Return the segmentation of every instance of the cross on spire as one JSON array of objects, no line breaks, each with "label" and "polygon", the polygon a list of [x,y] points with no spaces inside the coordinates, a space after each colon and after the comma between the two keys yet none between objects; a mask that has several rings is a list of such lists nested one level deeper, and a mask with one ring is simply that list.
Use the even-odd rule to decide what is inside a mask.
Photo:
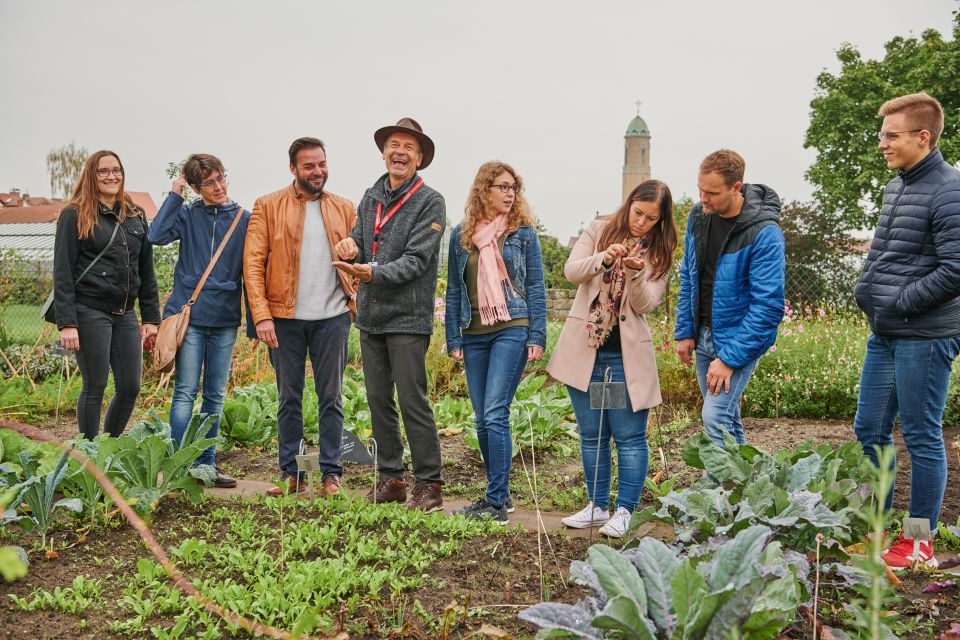
[{"label": "cross on spire", "polygon": [[635,101],[636,111],[636,115],[639,116],[640,107],[642,103],[639,99]]}]

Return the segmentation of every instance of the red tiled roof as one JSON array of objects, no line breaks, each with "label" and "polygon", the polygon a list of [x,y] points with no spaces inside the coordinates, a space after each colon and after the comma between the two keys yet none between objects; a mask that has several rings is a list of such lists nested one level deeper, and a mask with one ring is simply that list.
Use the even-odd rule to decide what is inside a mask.
[{"label": "red tiled roof", "polygon": [[[54,203],[25,207],[0,207],[0,224],[29,223],[47,223],[56,221],[60,211],[64,205],[63,201]],[[158,208],[150,194],[146,192],[127,192],[136,205],[142,208],[146,214],[149,221],[157,215]]]}]

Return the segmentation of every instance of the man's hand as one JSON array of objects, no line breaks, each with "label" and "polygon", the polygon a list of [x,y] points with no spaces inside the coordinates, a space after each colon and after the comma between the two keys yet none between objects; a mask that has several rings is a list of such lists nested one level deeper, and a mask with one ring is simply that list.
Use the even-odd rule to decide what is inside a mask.
[{"label": "man's hand", "polygon": [[717,357],[711,363],[707,371],[706,382],[708,391],[714,395],[719,395],[722,389],[729,394],[730,388],[730,378],[734,370]]},{"label": "man's hand", "polygon": [[158,326],[155,324],[148,324],[150,323],[141,325],[140,331],[141,339],[145,341],[152,337],[156,336],[158,332]]},{"label": "man's hand", "polygon": [[533,345],[528,345],[528,362],[537,361],[541,359],[544,354],[544,350],[542,347]]},{"label": "man's hand", "polygon": [[60,338],[61,346],[65,349],[72,351],[77,351],[79,348],[79,340],[78,329],[75,327],[64,327],[61,331]]},{"label": "man's hand", "polygon": [[337,243],[334,247],[334,252],[339,259],[345,261],[354,259],[359,255],[359,250],[353,238],[347,237]]},{"label": "man's hand", "polygon": [[690,338],[677,341],[675,351],[682,362],[689,367],[693,365],[692,356],[695,346],[695,339]]},{"label": "man's hand", "polygon": [[271,348],[278,348],[278,341],[275,330],[275,323],[271,320],[264,320],[257,323],[256,328],[257,338]]},{"label": "man's hand", "polygon": [[185,175],[181,175],[173,181],[171,189],[173,192],[181,196],[183,195],[187,182]]},{"label": "man's hand", "polygon": [[449,354],[451,358],[455,360],[462,361],[463,359],[463,354],[462,350],[457,350],[451,351]]},{"label": "man's hand", "polygon": [[335,261],[331,264],[336,268],[351,276],[356,278],[364,283],[368,283],[372,281],[372,266],[368,264],[354,264],[341,261]]}]

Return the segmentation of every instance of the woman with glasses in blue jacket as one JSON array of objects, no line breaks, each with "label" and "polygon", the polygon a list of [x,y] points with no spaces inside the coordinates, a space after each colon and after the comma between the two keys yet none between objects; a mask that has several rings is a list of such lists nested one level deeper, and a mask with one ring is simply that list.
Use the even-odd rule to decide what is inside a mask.
[{"label": "woman with glasses in blue jacket", "polygon": [[466,204],[464,220],[453,229],[449,245],[445,321],[447,349],[450,356],[464,362],[469,394],[475,415],[478,440],[488,479],[486,496],[456,512],[469,517],[487,519],[506,525],[512,506],[509,493],[509,477],[513,452],[510,425],[510,407],[526,363],[542,358],[546,345],[546,298],[540,246],[535,221],[523,194],[521,178],[511,166],[502,162],[488,162],[481,166],[475,178]]}]

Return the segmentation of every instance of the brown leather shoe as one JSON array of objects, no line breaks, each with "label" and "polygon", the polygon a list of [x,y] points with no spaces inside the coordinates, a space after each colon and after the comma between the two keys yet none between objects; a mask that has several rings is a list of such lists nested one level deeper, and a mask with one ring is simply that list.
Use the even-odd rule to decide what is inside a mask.
[{"label": "brown leather shoe", "polygon": [[335,474],[329,474],[323,481],[322,495],[327,496],[337,496],[340,492],[340,476]]},{"label": "brown leather shoe", "polygon": [[233,488],[237,486],[237,481],[236,479],[225,474],[217,467],[216,470],[216,475],[214,483],[214,487],[219,488]]},{"label": "brown leather shoe", "polygon": [[407,483],[398,478],[388,478],[382,479],[377,483],[375,490],[371,490],[366,496],[367,500],[378,504],[382,503],[395,502],[404,503],[407,499]]},{"label": "brown leather shoe", "polygon": [[413,490],[410,498],[405,505],[408,509],[419,509],[429,513],[439,511],[443,509],[443,504],[441,488],[441,484],[437,482],[424,482],[418,481]]},{"label": "brown leather shoe", "polygon": [[288,494],[300,493],[306,490],[307,486],[306,480],[298,480],[298,477],[294,475],[288,477],[288,485],[285,490],[282,488],[274,486],[267,490],[265,494],[273,496],[281,496],[285,492]]}]

